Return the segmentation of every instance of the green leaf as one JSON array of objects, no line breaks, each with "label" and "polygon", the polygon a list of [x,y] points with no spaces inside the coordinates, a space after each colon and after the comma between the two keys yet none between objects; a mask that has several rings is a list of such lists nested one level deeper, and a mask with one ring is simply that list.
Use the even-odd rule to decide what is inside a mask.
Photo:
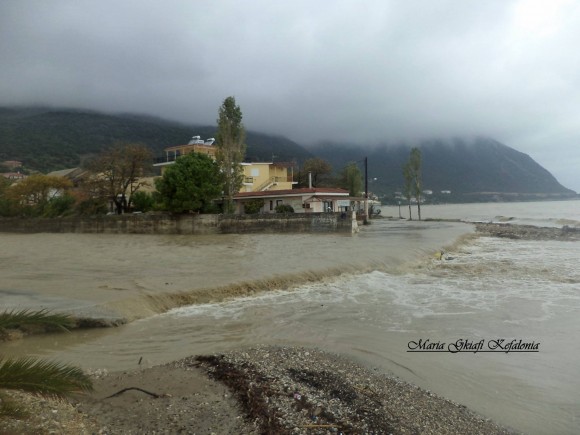
[{"label": "green leaf", "polygon": [[46,361],[30,357],[23,357],[21,358],[0,358],[0,388],[7,389],[22,390],[46,396],[63,397],[72,393],[87,391],[92,391],[93,388],[91,379],[79,368],[69,365],[51,361]]},{"label": "green leaf", "polygon": [[13,310],[0,313],[0,329],[15,328],[24,325],[34,325],[51,326],[59,328],[66,331],[74,325],[74,321],[69,315],[63,314],[50,314],[48,309],[34,310],[27,309],[17,310]]}]

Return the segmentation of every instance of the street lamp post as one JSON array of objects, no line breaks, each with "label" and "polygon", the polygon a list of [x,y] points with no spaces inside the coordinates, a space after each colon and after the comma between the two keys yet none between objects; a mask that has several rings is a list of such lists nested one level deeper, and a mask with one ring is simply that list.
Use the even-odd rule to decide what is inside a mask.
[{"label": "street lamp post", "polygon": [[401,212],[401,201],[398,201],[399,218],[400,219],[402,219]]}]

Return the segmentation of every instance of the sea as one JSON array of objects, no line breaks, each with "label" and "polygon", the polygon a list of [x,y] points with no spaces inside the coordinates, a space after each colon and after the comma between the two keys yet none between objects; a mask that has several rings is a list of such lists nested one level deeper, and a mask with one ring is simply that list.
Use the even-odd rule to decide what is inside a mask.
[{"label": "sea", "polygon": [[[382,216],[353,235],[253,235],[152,237],[81,235],[0,235],[0,241],[7,246],[20,246],[26,257],[2,253],[1,273],[11,279],[0,290],[5,306],[13,307],[23,303],[22,295],[41,294],[45,289],[78,285],[95,286],[93,292],[129,290],[130,276],[144,295],[177,283],[179,288],[227,286],[231,294],[223,301],[180,306],[136,320],[122,327],[37,337],[3,344],[3,352],[47,357],[77,364],[88,370],[121,371],[159,364],[193,354],[205,354],[263,344],[314,347],[348,356],[377,372],[398,377],[465,406],[486,417],[518,431],[533,434],[579,434],[580,428],[580,241],[515,240],[476,235],[470,222],[492,222],[549,227],[580,227],[580,201],[551,201],[545,202],[427,205],[422,207],[423,222],[407,221],[407,207],[382,207]],[[60,268],[68,257],[57,254],[64,245],[68,253],[83,246],[89,259],[77,267]],[[78,297],[69,291],[54,296],[56,305],[66,299],[68,305]],[[34,270],[22,271],[33,263],[31,258],[46,250]],[[240,285],[216,278],[222,269]],[[91,255],[93,244],[104,251]],[[115,305],[114,299],[106,299],[107,306]],[[123,276],[115,286],[115,276]]]}]

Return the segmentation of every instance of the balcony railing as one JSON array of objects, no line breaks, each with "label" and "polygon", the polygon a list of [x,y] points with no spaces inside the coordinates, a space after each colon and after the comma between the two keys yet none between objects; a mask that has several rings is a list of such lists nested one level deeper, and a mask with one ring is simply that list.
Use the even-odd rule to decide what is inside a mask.
[{"label": "balcony railing", "polygon": [[168,154],[164,156],[159,157],[155,157],[153,160],[154,164],[158,164],[174,162],[177,158],[181,156],[181,154],[180,153],[176,153],[171,155]]},{"label": "balcony railing", "polygon": [[255,191],[262,191],[266,189],[272,185],[274,185],[280,182],[292,182],[292,177],[290,176],[275,176],[271,177],[259,186]]}]

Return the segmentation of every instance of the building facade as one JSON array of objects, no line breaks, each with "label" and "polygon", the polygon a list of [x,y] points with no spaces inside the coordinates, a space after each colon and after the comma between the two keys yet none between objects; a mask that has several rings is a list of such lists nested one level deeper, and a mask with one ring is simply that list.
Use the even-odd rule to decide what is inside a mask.
[{"label": "building facade", "polygon": [[278,190],[271,190],[252,192],[241,192],[234,196],[234,200],[236,213],[241,214],[245,214],[245,204],[251,201],[264,201],[258,213],[276,213],[277,206],[282,205],[287,205],[292,207],[295,213],[348,212],[357,209],[361,202],[361,198],[351,198],[347,190],[334,188],[298,188],[300,189]]},{"label": "building facade", "polygon": [[164,156],[157,159],[153,165],[155,167],[160,167],[162,175],[167,166],[174,164],[177,158],[192,152],[196,152],[210,156],[212,159],[216,160],[216,154],[217,148],[214,146],[215,138],[210,138],[204,141],[198,136],[193,136],[188,144],[173,146],[164,149]]},{"label": "building facade", "polygon": [[297,184],[293,178],[293,164],[281,162],[256,162],[252,163],[242,163],[244,174],[244,178],[241,192],[255,192],[275,190],[287,190],[292,189],[293,185]]},{"label": "building facade", "polygon": [[[256,192],[274,190],[287,190],[292,189],[293,185],[298,184],[294,180],[294,164],[286,162],[259,162],[247,163],[245,162],[241,164],[243,169],[243,183],[240,190],[243,192]],[[193,136],[188,144],[169,147],[164,149],[164,156],[156,160],[153,166],[161,168],[161,174],[181,156],[194,152],[208,155],[215,160],[216,156],[217,148],[214,144],[214,138],[210,138],[204,141],[198,136]]]}]

